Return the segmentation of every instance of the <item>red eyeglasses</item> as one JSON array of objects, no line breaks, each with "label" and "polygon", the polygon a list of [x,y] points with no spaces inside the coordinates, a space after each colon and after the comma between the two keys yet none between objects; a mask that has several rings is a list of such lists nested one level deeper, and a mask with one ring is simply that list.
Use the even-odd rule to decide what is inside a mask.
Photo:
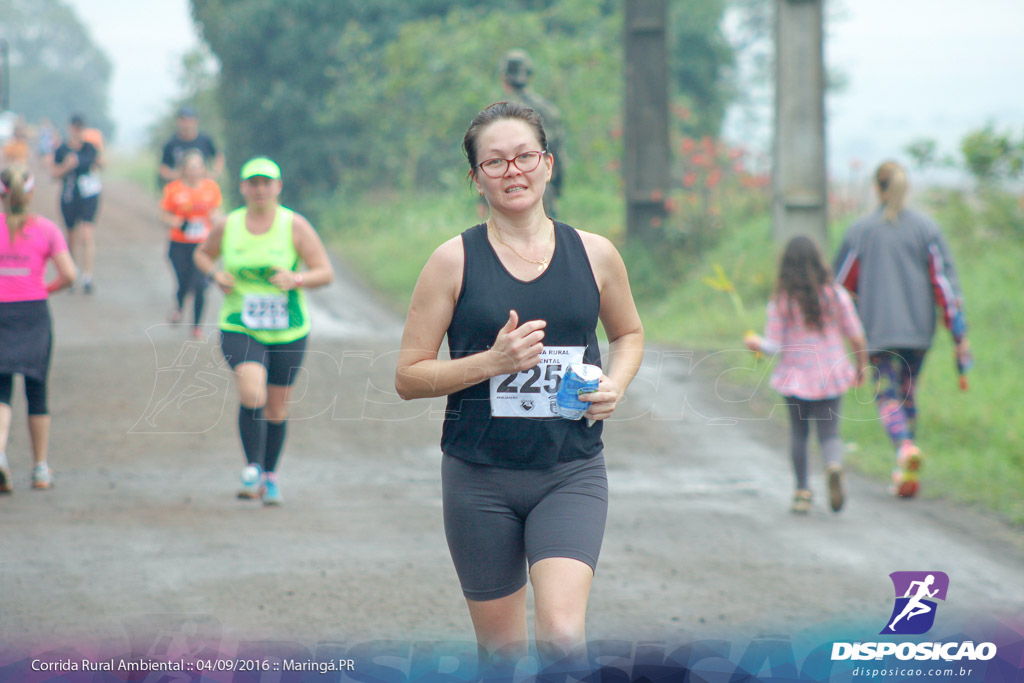
[{"label": "red eyeglasses", "polygon": [[521,153],[510,159],[498,158],[488,159],[479,163],[478,168],[487,176],[493,178],[500,178],[506,174],[511,164],[513,164],[521,171],[525,173],[535,170],[543,157],[548,152],[544,151],[530,151]]}]

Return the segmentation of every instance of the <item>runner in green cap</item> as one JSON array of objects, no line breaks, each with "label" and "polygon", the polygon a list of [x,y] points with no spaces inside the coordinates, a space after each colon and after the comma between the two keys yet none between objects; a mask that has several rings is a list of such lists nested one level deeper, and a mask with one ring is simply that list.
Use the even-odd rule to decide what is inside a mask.
[{"label": "runner in green cap", "polygon": [[275,472],[283,446],[292,386],[303,360],[311,320],[303,290],[327,285],[333,278],[333,269],[318,234],[306,218],[279,204],[282,183],[280,166],[266,157],[255,157],[242,167],[240,191],[246,202],[213,228],[207,241],[195,252],[195,261],[200,270],[210,275],[225,294],[219,317],[222,353],[235,373],[240,400],[239,429],[246,461],[239,498],[262,498],[264,505],[279,505],[282,501]]}]

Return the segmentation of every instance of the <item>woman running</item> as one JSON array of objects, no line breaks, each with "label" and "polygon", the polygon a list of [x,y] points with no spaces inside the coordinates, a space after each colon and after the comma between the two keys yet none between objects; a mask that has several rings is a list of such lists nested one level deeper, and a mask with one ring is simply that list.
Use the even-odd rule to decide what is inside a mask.
[{"label": "woman running", "polygon": [[219,210],[222,200],[220,188],[212,178],[208,179],[203,154],[197,150],[191,150],[183,156],[180,170],[181,178],[173,181],[164,187],[161,203],[164,221],[170,228],[170,242],[168,255],[177,278],[176,305],[171,314],[170,321],[174,325],[181,321],[186,298],[191,295],[193,299],[193,337],[198,338],[202,337],[201,325],[208,280],[195,264],[194,251],[209,236],[212,218],[219,218]]},{"label": "woman running", "polygon": [[[396,372],[396,390],[405,399],[448,396],[441,446],[445,534],[482,652],[482,668],[511,666],[527,651],[526,584],[529,577],[535,596],[535,638],[544,665],[568,653],[583,654],[587,602],[602,541],[607,509],[607,485],[601,436],[603,420],[611,416],[639,367],[643,351],[643,333],[622,259],[610,240],[549,219],[542,201],[556,160],[547,152],[545,133],[537,113],[521,105],[500,101],[476,115],[463,141],[473,184],[489,204],[489,219],[441,245],[427,260],[413,293]],[[599,319],[609,339],[608,362],[597,391],[585,396],[592,403],[584,419],[572,421],[555,416],[549,404],[569,363],[602,364],[596,331]],[[438,359],[438,351],[446,335],[451,359]]]},{"label": "woman running", "polygon": [[[282,185],[280,167],[270,159],[257,156],[242,167],[240,190],[246,205],[231,212],[224,221],[214,226],[207,240],[195,251],[195,263],[203,273],[211,276],[225,294],[219,317],[222,353],[235,374],[240,400],[238,426],[246,462],[238,497],[249,499],[261,498],[265,506],[283,503],[275,473],[285,438],[288,409],[293,384],[304,357],[311,322],[304,290],[326,285],[333,280],[333,270],[321,240],[307,219],[278,203]],[[216,267],[222,257],[222,268]]]},{"label": "woman running", "polygon": [[959,365],[969,364],[970,355],[961,292],[950,250],[937,225],[925,215],[905,207],[908,185],[905,169],[894,162],[885,162],[874,173],[881,206],[848,228],[836,259],[836,280],[854,295],[870,349],[870,362],[877,370],[880,385],[876,395],[879,415],[895,450],[896,464],[892,477],[895,495],[908,498],[917,494],[923,455],[915,441],[917,412],[915,392],[919,374],[936,329],[936,308],[941,310],[945,325],[952,333]]},{"label": "woman running", "polygon": [[[11,402],[14,374],[22,374],[27,403],[28,423],[35,464],[32,473],[32,488],[48,489],[54,480],[47,459],[50,419],[47,403],[47,380],[52,348],[52,325],[47,300],[49,294],[74,284],[76,270],[60,229],[49,220],[28,212],[35,181],[25,167],[13,166],[0,173],[0,191],[4,212],[0,217],[0,493],[12,492],[11,474],[5,451],[12,417]],[[45,279],[48,260],[56,266],[57,276],[47,284]]]}]

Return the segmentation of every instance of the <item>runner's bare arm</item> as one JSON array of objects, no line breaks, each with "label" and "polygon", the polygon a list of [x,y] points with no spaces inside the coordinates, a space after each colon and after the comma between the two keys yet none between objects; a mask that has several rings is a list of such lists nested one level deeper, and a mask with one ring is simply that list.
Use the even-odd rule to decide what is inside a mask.
[{"label": "runner's bare arm", "polygon": [[584,398],[594,403],[585,416],[591,419],[606,419],[611,416],[640,367],[644,348],[644,334],[642,324],[633,299],[624,262],[614,245],[604,237],[580,231],[600,293],[601,302],[599,316],[609,341],[609,349],[605,364],[605,374],[597,391]]},{"label": "runner's bare arm", "polygon": [[57,276],[47,284],[46,288],[48,293],[54,293],[70,286],[74,283],[77,277],[77,269],[73,261],[69,251],[63,251],[54,255],[52,259],[57,271]]},{"label": "runner's bare arm", "polygon": [[53,156],[49,156],[50,166],[50,172],[52,177],[57,179],[62,178],[73,169],[77,167],[78,163],[78,158],[75,153],[69,152],[61,163],[56,163]]},{"label": "runner's bare arm", "polygon": [[403,399],[428,398],[448,395],[497,375],[506,374],[537,365],[542,347],[544,321],[529,321],[520,325],[517,314],[511,311],[509,320],[499,332],[492,347],[486,351],[454,360],[438,360],[438,352],[452,318],[462,281],[464,255],[461,237],[455,237],[436,249],[421,272],[414,290],[401,344],[395,379],[396,390]]},{"label": "runner's bare arm", "polygon": [[160,176],[164,181],[169,182],[177,179],[181,176],[175,169],[165,164],[161,163],[158,172]]},{"label": "runner's bare arm", "polygon": [[218,179],[222,176],[225,165],[225,157],[223,153],[219,152],[215,156],[212,165],[212,176],[214,179]]},{"label": "runner's bare arm", "polygon": [[226,294],[233,288],[234,280],[230,274],[223,270],[217,269],[217,263],[220,256],[224,229],[224,222],[214,224],[208,237],[195,251],[193,258],[196,265],[200,271],[212,278]]},{"label": "runner's bare arm", "polygon": [[302,215],[294,214],[292,227],[293,243],[307,269],[301,273],[280,269],[269,279],[271,283],[286,291],[299,287],[308,288],[320,287],[328,284],[334,279],[334,272],[325,248],[314,228]]},{"label": "runner's bare arm", "polygon": [[180,228],[184,223],[184,217],[180,216],[168,211],[163,211],[161,216],[164,223],[172,228]]}]

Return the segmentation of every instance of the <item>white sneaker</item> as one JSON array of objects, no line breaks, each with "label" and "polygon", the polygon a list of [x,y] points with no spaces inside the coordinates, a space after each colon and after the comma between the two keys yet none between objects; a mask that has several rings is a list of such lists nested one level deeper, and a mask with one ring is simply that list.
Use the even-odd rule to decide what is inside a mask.
[{"label": "white sneaker", "polygon": [[32,474],[32,485],[34,489],[43,490],[51,488],[53,480],[52,470],[45,464],[35,465]]},{"label": "white sneaker", "polygon": [[241,477],[242,487],[236,496],[241,499],[256,499],[260,498],[262,492],[260,467],[249,463],[244,469]]}]

